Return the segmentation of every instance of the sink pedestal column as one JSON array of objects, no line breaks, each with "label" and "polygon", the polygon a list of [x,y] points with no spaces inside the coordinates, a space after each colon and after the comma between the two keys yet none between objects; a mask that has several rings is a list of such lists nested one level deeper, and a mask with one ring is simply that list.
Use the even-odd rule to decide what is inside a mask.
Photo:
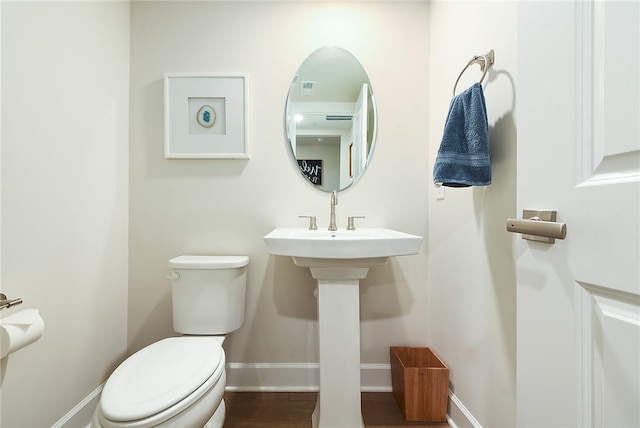
[{"label": "sink pedestal column", "polygon": [[310,268],[313,278],[317,280],[318,288],[317,298],[318,302],[319,358],[319,387],[318,400],[312,418],[312,428],[353,428],[364,427],[361,410],[360,355],[360,340],[359,281],[366,277],[370,266],[386,264],[388,257],[344,260],[340,259],[320,259],[293,257],[296,265]]},{"label": "sink pedestal column", "polygon": [[359,280],[326,280],[318,279],[318,292],[319,372],[319,387],[318,400],[312,418],[312,426],[320,428],[329,427],[364,427],[361,412],[360,349],[359,284]]}]

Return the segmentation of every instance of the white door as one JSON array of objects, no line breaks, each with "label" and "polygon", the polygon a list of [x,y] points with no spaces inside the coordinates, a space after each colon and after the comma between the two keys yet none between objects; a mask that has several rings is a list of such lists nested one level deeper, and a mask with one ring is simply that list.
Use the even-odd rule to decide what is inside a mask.
[{"label": "white door", "polygon": [[524,240],[514,236],[517,271],[517,419],[518,427],[640,427],[640,23],[640,1],[520,2],[519,9],[517,109],[518,137],[517,205],[519,214],[524,209],[555,209],[559,220],[567,225],[567,237],[552,245]]}]

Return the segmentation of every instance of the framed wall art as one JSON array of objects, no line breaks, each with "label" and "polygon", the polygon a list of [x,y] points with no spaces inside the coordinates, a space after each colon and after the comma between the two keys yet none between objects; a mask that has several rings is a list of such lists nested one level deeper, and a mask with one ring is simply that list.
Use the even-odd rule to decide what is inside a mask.
[{"label": "framed wall art", "polygon": [[244,74],[202,74],[166,73],[164,77],[165,129],[165,157],[181,159],[198,158],[249,158],[248,106],[248,76]]}]

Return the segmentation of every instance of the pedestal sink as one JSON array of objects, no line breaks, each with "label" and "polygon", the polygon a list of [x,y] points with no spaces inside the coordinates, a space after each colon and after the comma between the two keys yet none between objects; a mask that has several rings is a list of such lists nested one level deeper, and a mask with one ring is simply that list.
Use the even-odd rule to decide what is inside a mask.
[{"label": "pedestal sink", "polygon": [[309,268],[318,285],[319,367],[319,388],[318,399],[312,418],[312,427],[317,428],[351,428],[364,427],[361,413],[359,280],[365,278],[371,266],[384,265],[390,257],[417,254],[423,241],[422,237],[387,229],[367,229],[330,231],[295,228],[278,228],[263,237],[270,254],[292,257],[295,265]]}]

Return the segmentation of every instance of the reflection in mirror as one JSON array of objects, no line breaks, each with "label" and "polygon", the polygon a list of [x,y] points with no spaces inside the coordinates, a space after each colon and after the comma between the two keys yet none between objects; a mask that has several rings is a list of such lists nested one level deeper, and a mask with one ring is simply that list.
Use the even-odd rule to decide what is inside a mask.
[{"label": "reflection in mirror", "polygon": [[285,115],[287,137],[291,152],[302,174],[311,184],[324,191],[343,190],[357,181],[363,174],[370,161],[375,141],[377,114],[371,85],[364,69],[356,58],[346,50],[336,47],[324,47],[315,51],[303,62],[294,78],[288,93]]}]

